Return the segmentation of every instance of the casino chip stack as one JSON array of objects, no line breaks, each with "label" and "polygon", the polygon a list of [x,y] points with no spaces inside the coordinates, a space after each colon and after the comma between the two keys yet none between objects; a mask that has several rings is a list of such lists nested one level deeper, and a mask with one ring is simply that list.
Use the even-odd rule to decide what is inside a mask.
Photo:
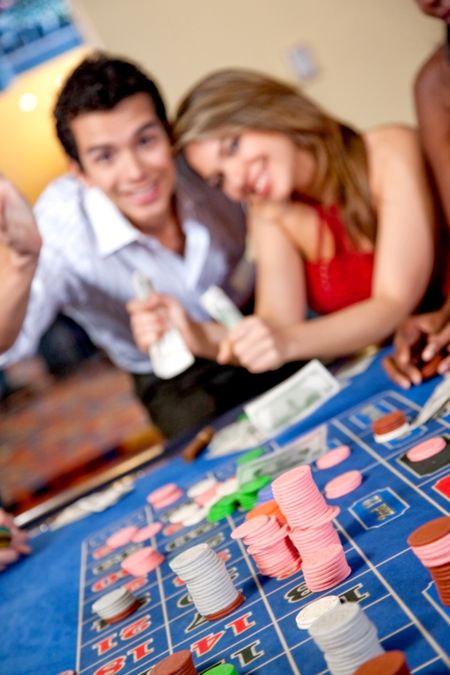
[{"label": "casino chip stack", "polygon": [[445,516],[433,520],[426,523],[411,533],[408,539],[408,543],[415,554],[430,573],[436,584],[437,591],[443,605],[450,606],[450,516]]},{"label": "casino chip stack", "polygon": [[352,675],[359,666],[368,660],[383,653],[383,649],[379,642],[376,628],[357,603],[352,602],[335,606],[314,621],[310,627],[309,632],[314,641],[322,651],[329,670],[332,675]]},{"label": "casino chip stack", "polygon": [[400,410],[395,410],[373,421],[372,426],[372,431],[374,436],[374,440],[378,443],[385,443],[400,437],[409,431],[408,421],[404,412]]},{"label": "casino chip stack", "polygon": [[121,587],[106,594],[97,600],[92,606],[92,610],[101,618],[109,624],[117,622],[133,613],[140,605],[139,600],[132,595],[125,587]]},{"label": "casino chip stack", "polygon": [[277,518],[273,516],[262,515],[245,521],[231,532],[231,539],[241,539],[247,547],[248,552],[253,558],[261,574],[272,577],[287,577],[298,571],[301,565],[301,560],[295,547],[289,538],[287,525],[281,526]]},{"label": "casino chip stack", "polygon": [[317,619],[331,609],[339,605],[340,601],[339,596],[333,595],[324,596],[307,604],[296,616],[296,621],[297,627],[301,630],[308,630]]},{"label": "casino chip stack", "polygon": [[326,590],[340,584],[351,572],[341,542],[332,522],[339,512],[339,508],[328,506],[313,479],[310,466],[302,465],[283,474],[273,481],[272,486],[273,494],[291,529],[289,536],[299,552],[303,563],[303,571],[306,585],[313,592]]},{"label": "casino chip stack", "polygon": [[362,665],[358,667],[354,674],[355,675],[410,675],[410,671],[407,664],[403,652],[395,650],[393,651],[386,652],[367,661]]},{"label": "casino chip stack", "polygon": [[226,568],[225,564],[207,543],[201,543],[182,552],[169,562],[171,568],[186,584],[191,597],[199,614],[210,620],[221,618],[233,611],[244,601],[243,595],[236,589]]},{"label": "casino chip stack", "polygon": [[152,675],[198,675],[194,665],[191,652],[188,650],[182,650],[172,654],[156,664],[151,670]]}]

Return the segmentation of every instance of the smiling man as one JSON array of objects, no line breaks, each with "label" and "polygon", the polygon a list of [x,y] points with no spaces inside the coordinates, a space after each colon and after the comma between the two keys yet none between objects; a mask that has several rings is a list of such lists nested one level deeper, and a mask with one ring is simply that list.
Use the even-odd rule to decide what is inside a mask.
[{"label": "smiling man", "polygon": [[[212,285],[222,286],[241,309],[250,301],[253,291],[253,273],[245,265],[245,223],[242,210],[195,176],[185,165],[176,166],[172,158],[169,127],[163,102],[155,83],[133,64],[101,53],[87,57],[69,76],[58,98],[54,112],[58,137],[69,159],[71,173],[51,183],[38,200],[35,211],[38,231],[25,203],[8,181],[0,181],[0,241],[7,245],[0,253],[3,262],[0,316],[0,349],[7,350],[0,358],[0,368],[35,352],[40,337],[60,310],[83,326],[95,344],[103,348],[117,366],[133,375],[136,392],[166,437],[178,435],[268,388],[286,375],[282,373],[255,376],[240,368],[221,366],[207,358],[198,358],[192,367],[169,381],[154,376],[147,352],[139,351],[133,338],[128,307],[139,325],[139,301],[152,322],[155,339],[160,336],[167,318],[157,297],[173,298],[193,332],[200,321],[209,339],[204,352],[190,344],[197,356],[215,358],[208,350],[224,336],[224,329],[209,321],[198,299]],[[132,301],[134,294],[132,279],[136,270],[150,278],[158,292],[155,300]]]}]

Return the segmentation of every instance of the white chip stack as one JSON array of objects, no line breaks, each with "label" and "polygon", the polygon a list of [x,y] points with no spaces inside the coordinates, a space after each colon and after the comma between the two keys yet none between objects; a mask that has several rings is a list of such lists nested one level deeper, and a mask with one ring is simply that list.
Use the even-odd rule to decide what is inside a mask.
[{"label": "white chip stack", "polygon": [[107,622],[112,623],[123,618],[139,606],[139,602],[131,592],[124,587],[120,587],[104,595],[95,602],[92,606],[92,610],[101,618]]},{"label": "white chip stack", "polygon": [[197,610],[202,616],[214,618],[216,614],[227,613],[239,605],[243,598],[234,585],[224,563],[207,543],[201,543],[182,552],[169,562],[171,568],[185,583]]},{"label": "white chip stack", "polygon": [[359,666],[368,660],[385,652],[379,642],[376,628],[357,603],[352,602],[338,605],[328,610],[311,624],[309,631],[311,636],[323,653],[329,670],[332,675],[352,675]]}]

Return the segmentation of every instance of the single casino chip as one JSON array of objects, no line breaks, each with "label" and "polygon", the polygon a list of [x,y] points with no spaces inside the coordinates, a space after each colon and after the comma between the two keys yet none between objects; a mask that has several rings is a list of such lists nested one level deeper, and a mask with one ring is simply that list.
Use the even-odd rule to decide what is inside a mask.
[{"label": "single casino chip", "polygon": [[432,520],[422,525],[410,534],[407,539],[409,545],[414,548],[424,546],[432,543],[444,537],[450,533],[450,516],[443,516]]},{"label": "single casino chip", "polygon": [[140,543],[144,541],[153,537],[161,531],[162,527],[162,523],[158,522],[153,522],[137,531],[132,538],[132,542],[136,543]]},{"label": "single casino chip", "polygon": [[335,595],[328,595],[330,596],[325,596],[309,603],[296,615],[296,620],[297,627],[302,630],[308,630],[314,621],[324,614],[326,612],[340,604],[339,596]]},{"label": "single casino chip", "polygon": [[130,543],[132,541],[138,530],[137,526],[128,526],[130,527],[123,528],[119,530],[114,533],[107,539],[106,543],[109,548],[114,549],[118,548]]},{"label": "single casino chip", "polygon": [[219,522],[219,521],[224,519],[233,514],[237,507],[237,499],[238,495],[235,493],[221,498],[220,500],[213,504],[209,510],[207,517],[208,522],[213,523]]},{"label": "single casino chip", "polygon": [[0,549],[4,548],[8,548],[10,546],[12,539],[12,534],[9,528],[8,528],[4,526],[0,526]]},{"label": "single casino chip", "polygon": [[396,650],[394,651],[389,651],[379,655],[367,661],[357,668],[353,675],[409,675],[410,671],[407,664],[405,655],[400,651]]},{"label": "single casino chip", "polygon": [[255,507],[257,499],[255,495],[243,494],[239,493],[237,499],[240,509],[246,511],[250,511]]},{"label": "single casino chip", "polygon": [[193,661],[191,652],[188,650],[180,650],[182,651],[176,652],[157,663],[152,669],[152,675],[176,675],[180,674],[187,675],[196,675],[197,673]]},{"label": "single casino chip", "polygon": [[358,487],[359,487],[362,482],[362,476],[361,472],[357,470],[353,470],[340,475],[328,482],[325,486],[325,496],[330,499],[335,499],[350,493]]},{"label": "single casino chip", "polygon": [[121,562],[121,566],[124,572],[136,577],[145,576],[159,567],[165,559],[164,555],[150,547],[145,547],[136,551],[128,556]]},{"label": "single casino chip", "polygon": [[255,494],[264,488],[272,482],[272,477],[267,475],[262,475],[257,477],[250,481],[244,483],[239,487],[238,492],[241,494]]},{"label": "single casino chip", "polygon": [[438,436],[425,440],[407,451],[406,456],[409,461],[414,462],[419,462],[430,458],[438,454],[447,447],[447,441],[442,437]]},{"label": "single casino chip", "polygon": [[238,675],[238,672],[232,664],[227,663],[223,663],[213,667],[205,671],[203,671],[203,675]]},{"label": "single casino chip", "polygon": [[147,501],[156,509],[162,509],[174,503],[183,496],[183,491],[174,483],[168,483],[153,491],[147,496]]},{"label": "single casino chip", "polygon": [[256,459],[262,456],[265,452],[263,448],[259,447],[247,452],[236,460],[236,465],[241,465],[247,463]]},{"label": "single casino chip", "polygon": [[256,506],[250,511],[246,514],[245,519],[247,520],[255,518],[261,515],[265,515],[267,516],[274,515],[278,520],[281,524],[287,523],[286,518],[280,509],[276,501],[272,499],[271,500],[263,503]]},{"label": "single casino chip", "polygon": [[330,450],[316,460],[316,465],[318,469],[322,470],[330,468],[335,466],[344,461],[349,457],[351,453],[350,449],[348,445],[342,445]]},{"label": "single casino chip", "polygon": [[189,498],[194,499],[216,486],[218,481],[213,477],[208,477],[198,482],[193,485],[187,490],[187,494]]},{"label": "single casino chip", "polygon": [[428,361],[421,364],[419,368],[423,380],[427,380],[433,377],[438,374],[439,365],[448,354],[445,354],[445,352],[438,352],[433,358]]},{"label": "single casino chip", "polygon": [[373,431],[375,441],[379,443],[384,443],[404,435],[409,429],[408,421],[404,412],[400,410],[395,410],[373,421],[372,424],[372,433]]}]

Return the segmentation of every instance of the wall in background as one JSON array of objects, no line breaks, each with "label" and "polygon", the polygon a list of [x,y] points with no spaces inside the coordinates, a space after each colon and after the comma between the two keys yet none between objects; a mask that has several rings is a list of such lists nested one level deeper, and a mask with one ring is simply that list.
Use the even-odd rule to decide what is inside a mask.
[{"label": "wall in background", "polygon": [[33,201],[51,179],[65,171],[67,165],[65,157],[55,136],[51,114],[56,93],[64,77],[82,57],[86,49],[79,48],[48,62],[17,77],[4,93],[0,93],[0,132],[1,138],[0,171],[16,182],[27,197]]},{"label": "wall in background", "polygon": [[181,95],[194,81],[213,69],[230,66],[248,66],[291,79],[295,76],[288,63],[287,50],[298,43],[309,45],[320,69],[317,78],[307,84],[308,92],[333,112],[363,127],[394,120],[410,122],[414,120],[411,84],[419,64],[443,37],[444,29],[442,22],[422,15],[414,0],[226,0],[129,0],[120,3],[109,0],[73,0],[74,9],[88,19],[106,48],[133,57],[147,67],[160,83],[172,108]]},{"label": "wall in background", "polygon": [[[295,75],[287,56],[288,50],[297,44],[309,47],[318,67],[317,77],[305,83],[306,91],[338,116],[363,127],[390,121],[414,122],[411,83],[419,65],[442,38],[443,28],[439,21],[423,16],[413,0],[226,0],[128,0],[73,0],[72,5],[83,36],[88,42],[134,59],[146,67],[160,83],[172,110],[182,94],[193,82],[213,69],[231,66],[253,67],[295,81]],[[84,52],[78,49],[18,77],[10,88],[0,95],[0,129],[1,139],[0,170],[17,182],[28,197],[34,199],[49,180],[65,170],[66,163],[55,138],[50,113],[59,81],[78,61]],[[32,111],[24,112],[19,108],[20,97],[27,92],[36,95],[37,105]]]}]

